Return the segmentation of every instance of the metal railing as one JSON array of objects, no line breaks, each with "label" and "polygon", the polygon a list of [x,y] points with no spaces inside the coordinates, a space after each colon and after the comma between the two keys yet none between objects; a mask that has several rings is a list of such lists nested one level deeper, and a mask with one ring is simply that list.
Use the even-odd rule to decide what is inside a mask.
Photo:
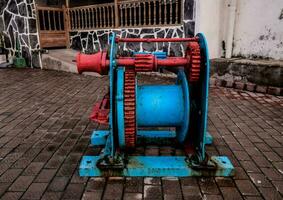
[{"label": "metal railing", "polygon": [[181,6],[182,0],[145,0],[143,1],[126,1],[119,3],[120,25],[121,27],[152,26],[159,26],[177,25],[181,23],[181,11],[182,7]]},{"label": "metal railing", "polygon": [[71,30],[84,30],[98,28],[102,29],[103,28],[114,28],[115,26],[115,10],[114,5],[113,3],[109,3],[107,4],[101,4],[88,6],[78,7],[74,7],[69,9],[70,25]]},{"label": "metal railing", "polygon": [[37,14],[39,26],[40,31],[53,31],[51,32],[58,31],[63,31],[65,30],[64,21],[64,8],[60,8],[42,7],[37,7],[37,11],[38,15]]},{"label": "metal railing", "polygon": [[181,24],[182,18],[182,0],[145,0],[141,1],[135,0],[130,1],[125,1],[119,2],[116,10],[119,12],[115,12],[115,3],[100,4],[87,6],[68,8],[69,15],[70,29],[71,31],[84,30],[99,29],[131,27],[139,27],[160,26],[164,26],[177,25]]}]

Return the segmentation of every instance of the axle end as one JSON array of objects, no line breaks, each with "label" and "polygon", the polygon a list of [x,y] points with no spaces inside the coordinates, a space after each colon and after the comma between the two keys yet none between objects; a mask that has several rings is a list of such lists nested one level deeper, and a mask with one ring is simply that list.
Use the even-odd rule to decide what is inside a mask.
[{"label": "axle end", "polygon": [[83,73],[84,72],[96,72],[102,75],[103,75],[107,74],[108,70],[108,66],[106,60],[106,52],[99,52],[97,53],[89,55],[87,54],[78,53],[76,58],[77,64],[77,69],[79,74]]}]

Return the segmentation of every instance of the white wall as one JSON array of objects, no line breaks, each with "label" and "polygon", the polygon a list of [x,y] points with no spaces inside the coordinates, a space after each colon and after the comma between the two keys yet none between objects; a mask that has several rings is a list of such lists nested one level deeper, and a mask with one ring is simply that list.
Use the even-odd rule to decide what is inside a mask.
[{"label": "white wall", "polygon": [[220,57],[221,55],[221,48],[222,34],[220,28],[220,23],[221,25],[223,19],[222,16],[222,8],[224,0],[196,0],[196,25],[195,29],[196,33],[201,32],[203,32],[207,38],[210,56],[211,58]]},{"label": "white wall", "polygon": [[203,32],[207,37],[211,58],[217,58],[223,56],[225,53],[222,48],[222,41],[226,42],[225,43],[226,52],[225,57],[237,56],[250,57],[267,57],[277,59],[283,59],[283,19],[279,19],[283,6],[283,0],[196,0],[196,32]]},{"label": "white wall", "polygon": [[283,59],[283,19],[279,19],[281,12],[283,8],[283,0],[238,0],[236,21],[235,25],[234,42],[233,55],[236,56],[247,56],[247,57],[255,55],[256,56],[268,57],[276,59]]}]

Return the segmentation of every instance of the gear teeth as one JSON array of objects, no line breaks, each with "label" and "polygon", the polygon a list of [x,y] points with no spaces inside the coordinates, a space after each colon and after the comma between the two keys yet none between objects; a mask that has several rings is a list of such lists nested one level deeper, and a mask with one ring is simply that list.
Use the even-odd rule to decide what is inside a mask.
[{"label": "gear teeth", "polygon": [[199,80],[200,74],[201,60],[200,47],[198,42],[191,42],[189,43],[188,44],[188,54],[190,57],[190,61],[189,78],[189,82],[197,82]]},{"label": "gear teeth", "polygon": [[135,74],[135,70],[129,68],[125,70],[124,91],[124,112],[125,138],[126,148],[134,148],[136,144],[136,97],[135,92],[136,87]]}]

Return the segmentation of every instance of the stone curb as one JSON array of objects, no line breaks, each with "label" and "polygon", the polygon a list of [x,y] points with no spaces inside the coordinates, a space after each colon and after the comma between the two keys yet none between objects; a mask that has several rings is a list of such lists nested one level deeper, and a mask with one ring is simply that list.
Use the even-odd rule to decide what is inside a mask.
[{"label": "stone curb", "polygon": [[240,90],[245,90],[250,92],[254,92],[273,95],[279,96],[283,96],[283,88],[278,87],[266,86],[259,85],[252,83],[248,83],[250,82],[245,83],[240,81],[227,81],[222,79],[210,78],[210,86],[216,86],[221,87],[234,88]]}]

